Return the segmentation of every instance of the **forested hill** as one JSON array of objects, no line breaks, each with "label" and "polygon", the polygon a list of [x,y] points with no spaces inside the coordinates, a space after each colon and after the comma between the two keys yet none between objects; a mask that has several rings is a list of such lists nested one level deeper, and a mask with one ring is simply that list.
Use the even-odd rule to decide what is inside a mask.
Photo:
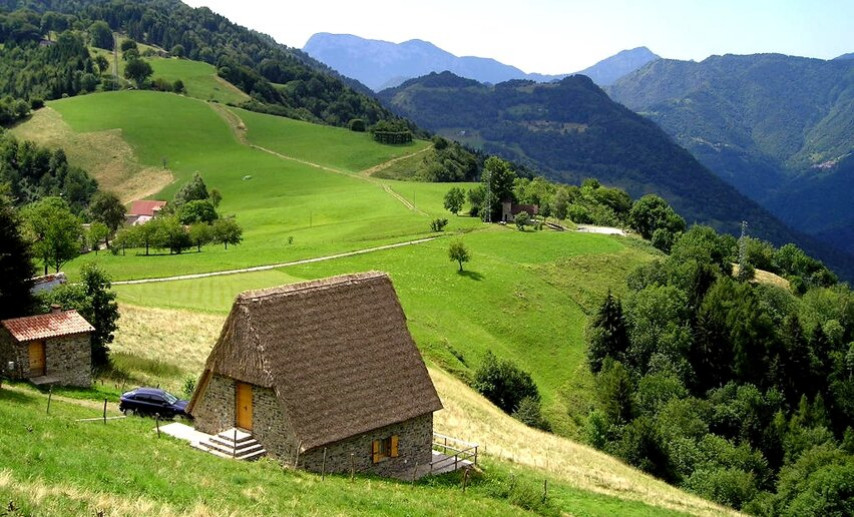
[{"label": "forested hill", "polygon": [[[120,32],[137,41],[157,46],[174,54],[216,65],[219,75],[253,97],[251,108],[332,125],[345,125],[351,118],[361,118],[370,123],[392,116],[376,100],[365,94],[366,88],[350,80],[347,84],[338,76],[301,52],[276,43],[272,38],[237,25],[205,8],[192,8],[177,0],[49,0],[36,2],[21,0],[0,0],[0,9],[4,9],[2,29],[6,47],[28,49],[53,32],[70,31],[90,41],[92,24],[105,21],[111,30]],[[37,74],[32,80],[39,81]]]},{"label": "forested hill", "polygon": [[753,233],[776,243],[797,242],[842,272],[851,271],[845,259],[793,232],[764,209],[715,176],[651,121],[614,102],[586,76],[572,76],[554,84],[539,84],[528,81],[511,81],[490,87],[443,72],[408,81],[399,87],[380,92],[379,97],[390,107],[422,127],[540,170],[551,178],[576,183],[587,177],[596,177],[604,183],[622,187],[634,197],[655,192],[669,201],[689,222],[703,222],[730,233],[737,233],[741,220],[748,220]]},{"label": "forested hill", "polygon": [[854,59],[821,60],[773,54],[713,56],[701,62],[660,60],[622,78],[608,90],[613,98],[656,122],[716,174],[767,208],[793,228],[822,237],[828,242],[843,248],[851,244],[838,230],[849,228],[854,221],[854,203],[838,192],[850,192],[854,185],[850,171],[854,163]]}]

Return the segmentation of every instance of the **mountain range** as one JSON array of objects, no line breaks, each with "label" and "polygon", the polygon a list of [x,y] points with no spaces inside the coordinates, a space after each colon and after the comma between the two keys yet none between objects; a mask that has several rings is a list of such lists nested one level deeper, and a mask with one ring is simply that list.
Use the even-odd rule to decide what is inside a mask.
[{"label": "mountain range", "polygon": [[854,185],[854,60],[837,58],[829,61],[775,54],[713,56],[701,62],[659,60],[623,77],[607,90],[614,99],[654,121],[712,171],[744,194],[763,205],[793,228],[813,235],[842,250],[854,253],[854,245],[849,238],[854,221],[854,203],[849,199]]},{"label": "mountain range", "polygon": [[[446,51],[427,41],[413,39],[399,44],[385,41],[368,39],[346,34],[317,33],[310,38],[302,50],[314,58],[346,76],[357,80],[376,91],[399,85],[408,79],[422,76],[434,72],[450,71],[458,76],[492,84],[519,79],[547,82],[559,80],[571,74],[549,75],[545,74],[527,73],[516,67],[504,64],[494,59],[468,56],[459,57]],[[625,50],[578,73],[590,76],[597,84],[606,85],[659,57],[644,46],[635,49]]]}]

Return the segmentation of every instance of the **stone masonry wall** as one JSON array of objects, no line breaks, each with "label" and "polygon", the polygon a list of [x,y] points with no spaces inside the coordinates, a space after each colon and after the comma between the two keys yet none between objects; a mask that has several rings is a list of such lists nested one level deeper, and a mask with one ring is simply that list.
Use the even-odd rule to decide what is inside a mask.
[{"label": "stone masonry wall", "polygon": [[290,464],[294,462],[297,446],[296,440],[289,420],[285,414],[273,390],[268,388],[253,386],[253,428],[252,433],[254,437],[265,449],[269,456]]},{"label": "stone masonry wall", "polygon": [[[89,333],[48,339],[44,341],[46,365],[45,374],[59,379],[59,384],[73,386],[90,387],[92,382],[91,346]],[[13,361],[16,367],[10,376],[17,379],[29,379],[29,342],[18,343],[7,331],[1,331],[0,336],[0,366],[5,370],[9,361]]]},{"label": "stone masonry wall", "polygon": [[[433,414],[429,413],[401,423],[395,424],[325,446],[326,450],[326,472],[349,472],[354,459],[357,472],[370,472],[380,475],[384,475],[405,470],[414,466],[428,464],[432,459]],[[375,465],[372,461],[372,442],[376,439],[383,439],[396,434],[398,438],[398,458],[385,458]],[[298,467],[311,471],[320,472],[322,467],[324,447],[319,447],[306,452],[300,456]]]},{"label": "stone masonry wall", "polygon": [[211,374],[207,387],[193,409],[195,427],[200,431],[209,434],[215,434],[235,426],[235,383],[233,379],[216,374]]},{"label": "stone masonry wall", "polygon": [[[91,338],[89,333],[53,338],[45,340],[46,375],[58,378],[60,384],[64,385],[84,387],[90,387],[92,383]],[[22,344],[25,350],[28,344]]]},{"label": "stone masonry wall", "polygon": [[[24,367],[28,368],[28,352],[25,345],[24,347],[20,346],[4,328],[0,328],[0,369],[2,369],[1,375],[9,376],[14,379],[25,379],[28,371],[24,371]],[[14,364],[14,368],[11,372],[6,369],[11,360]],[[23,350],[24,355],[20,354]]]}]

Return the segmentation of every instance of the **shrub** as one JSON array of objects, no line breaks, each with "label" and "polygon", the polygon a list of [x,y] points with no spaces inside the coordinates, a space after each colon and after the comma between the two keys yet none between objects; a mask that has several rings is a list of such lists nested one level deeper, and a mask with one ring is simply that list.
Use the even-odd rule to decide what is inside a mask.
[{"label": "shrub", "polygon": [[359,118],[354,118],[349,121],[348,126],[351,131],[358,132],[365,132],[367,128],[366,124],[364,120]]},{"label": "shrub", "polygon": [[541,412],[541,406],[540,401],[529,396],[521,400],[517,409],[513,412],[512,416],[526,425],[538,429],[549,432],[551,431],[551,425],[543,416]]},{"label": "shrub", "polygon": [[525,226],[531,223],[531,217],[526,211],[522,211],[516,215],[514,219],[515,224],[520,231],[523,231]]},{"label": "shrub", "polygon": [[537,402],[541,399],[538,390],[529,373],[522,370],[510,360],[498,360],[490,350],[486,355],[483,362],[477,371],[475,377],[474,388],[506,413],[511,414],[518,410],[523,399],[528,397]]},{"label": "shrub", "polygon": [[433,232],[442,232],[448,223],[448,219],[437,218],[431,221],[430,227]]}]

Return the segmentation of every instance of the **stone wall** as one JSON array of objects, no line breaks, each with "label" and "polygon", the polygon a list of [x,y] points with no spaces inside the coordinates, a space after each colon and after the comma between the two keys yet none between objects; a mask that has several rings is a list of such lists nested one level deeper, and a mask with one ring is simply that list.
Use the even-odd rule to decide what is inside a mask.
[{"label": "stone wall", "polygon": [[253,428],[252,433],[254,437],[265,449],[269,456],[292,465],[296,458],[297,443],[290,422],[283,410],[277,397],[272,389],[253,386]]},{"label": "stone wall", "polygon": [[[26,346],[21,346],[11,335],[5,328],[0,328],[0,364],[1,374],[16,379],[25,379],[28,373],[28,354]],[[11,372],[6,368],[11,360],[14,364],[14,368]],[[23,349],[24,355],[20,355]]]},{"label": "stone wall", "polygon": [[[90,387],[92,383],[91,349],[90,334],[78,334],[44,340],[46,365],[45,375],[55,377],[59,380],[59,384],[73,386]],[[5,330],[0,333],[0,365],[5,371],[8,361],[13,361],[16,365],[11,377],[19,379],[29,379],[29,346],[28,342],[19,343]]]},{"label": "stone wall", "polygon": [[[349,472],[354,461],[356,472],[370,472],[380,475],[388,475],[395,472],[400,472],[417,465],[424,465],[430,463],[432,456],[433,414],[429,413],[401,423],[395,424],[325,446],[313,449],[300,456],[298,467],[311,471],[320,472],[322,467],[324,447],[326,451],[326,472]],[[385,458],[375,465],[372,461],[372,440],[387,438],[392,435],[398,435],[398,458]]]},{"label": "stone wall", "polygon": [[194,419],[195,426],[199,431],[209,434],[215,434],[235,426],[235,383],[233,379],[212,373],[201,397],[197,402],[192,412]]},{"label": "stone wall", "polygon": [[[46,375],[59,378],[59,384],[73,386],[90,387],[92,383],[91,337],[88,333],[49,339],[45,340]],[[22,348],[26,350],[27,344],[22,344]]]}]

